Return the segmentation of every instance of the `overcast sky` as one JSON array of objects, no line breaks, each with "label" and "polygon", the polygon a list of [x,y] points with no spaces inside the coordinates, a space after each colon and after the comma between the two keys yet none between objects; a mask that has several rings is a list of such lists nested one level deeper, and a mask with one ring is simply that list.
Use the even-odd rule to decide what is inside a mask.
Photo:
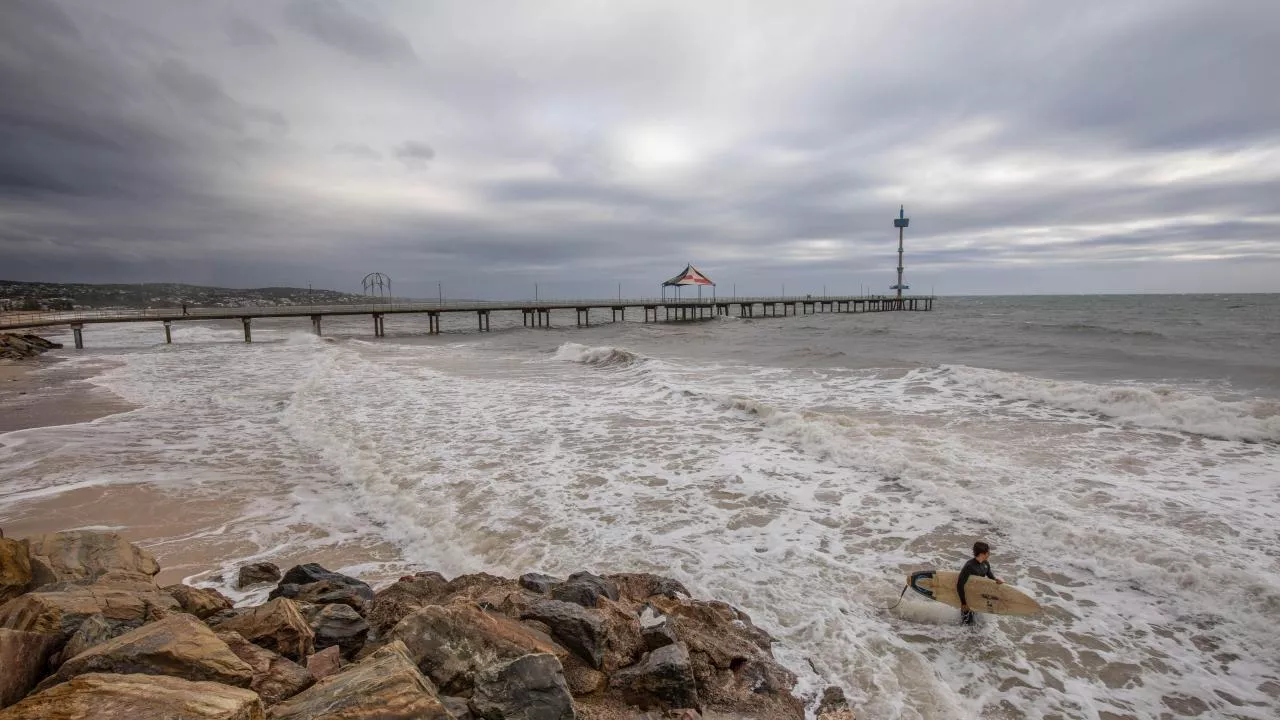
[{"label": "overcast sky", "polygon": [[1273,0],[1002,2],[721,2],[329,0],[0,0],[0,279],[73,282],[184,282],[238,286],[284,285],[358,289],[366,272],[385,271],[402,295],[475,297],[569,296],[657,294],[657,284],[692,261],[728,292],[857,292],[862,285],[884,293],[894,281],[897,207],[908,210],[907,280],[917,292],[1280,291],[1280,2]]}]

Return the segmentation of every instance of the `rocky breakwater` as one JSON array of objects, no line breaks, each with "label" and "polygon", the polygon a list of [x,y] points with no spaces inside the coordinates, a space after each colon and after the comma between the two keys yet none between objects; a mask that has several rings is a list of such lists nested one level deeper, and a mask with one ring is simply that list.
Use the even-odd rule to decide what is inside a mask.
[{"label": "rocky breakwater", "polygon": [[23,359],[36,356],[49,350],[62,348],[61,344],[52,342],[35,335],[23,334],[0,333],[0,359]]},{"label": "rocky breakwater", "polygon": [[[20,540],[0,539],[0,720],[69,719],[305,720],[336,719],[541,720],[645,718],[804,719],[804,703],[792,694],[797,679],[772,658],[770,637],[744,613],[722,602],[693,599],[681,583],[655,575],[577,573],[564,578],[530,574],[514,580],[481,573],[449,579],[431,571],[409,576],[381,589],[310,563],[283,572],[260,563],[245,570],[238,585],[277,583],[264,604],[238,608],[214,589],[153,583],[159,566],[151,555],[110,532],[73,531]],[[852,719],[837,688],[829,688],[816,712],[821,719]]]}]

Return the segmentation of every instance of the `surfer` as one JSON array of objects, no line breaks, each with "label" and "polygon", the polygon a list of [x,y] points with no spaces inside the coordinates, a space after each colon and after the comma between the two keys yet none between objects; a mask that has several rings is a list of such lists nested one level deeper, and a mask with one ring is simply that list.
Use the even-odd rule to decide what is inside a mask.
[{"label": "surfer", "polygon": [[982,541],[976,541],[973,547],[973,558],[967,561],[960,572],[957,581],[957,593],[960,599],[962,614],[962,624],[971,626],[974,622],[974,614],[970,609],[966,601],[965,586],[970,576],[986,577],[992,579],[998,584],[1003,584],[1003,581],[995,577],[990,568],[988,562],[990,551],[988,544]]}]

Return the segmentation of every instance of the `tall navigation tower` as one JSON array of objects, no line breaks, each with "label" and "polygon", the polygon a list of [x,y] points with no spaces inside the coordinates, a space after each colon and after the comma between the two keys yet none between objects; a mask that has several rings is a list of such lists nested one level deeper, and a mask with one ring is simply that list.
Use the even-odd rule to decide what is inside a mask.
[{"label": "tall navigation tower", "polygon": [[902,299],[902,291],[910,288],[903,281],[903,270],[904,272],[903,259],[904,247],[903,242],[904,231],[909,223],[909,219],[905,215],[904,207],[900,205],[900,212],[899,217],[894,219],[894,226],[899,229],[898,265],[897,268],[897,283],[889,288],[896,290],[896,297]]}]

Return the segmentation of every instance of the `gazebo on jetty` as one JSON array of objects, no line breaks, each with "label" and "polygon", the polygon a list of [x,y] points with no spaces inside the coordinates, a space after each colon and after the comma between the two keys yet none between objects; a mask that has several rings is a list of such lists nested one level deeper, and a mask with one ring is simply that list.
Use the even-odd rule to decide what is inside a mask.
[{"label": "gazebo on jetty", "polygon": [[716,284],[706,275],[688,263],[686,268],[674,277],[662,283],[661,290],[661,296],[663,300],[667,300],[667,288],[674,288],[674,299],[680,300],[680,287],[693,285],[698,287],[698,300],[702,299],[701,291],[703,286],[710,286],[712,290],[712,300],[715,301],[715,290]]}]

